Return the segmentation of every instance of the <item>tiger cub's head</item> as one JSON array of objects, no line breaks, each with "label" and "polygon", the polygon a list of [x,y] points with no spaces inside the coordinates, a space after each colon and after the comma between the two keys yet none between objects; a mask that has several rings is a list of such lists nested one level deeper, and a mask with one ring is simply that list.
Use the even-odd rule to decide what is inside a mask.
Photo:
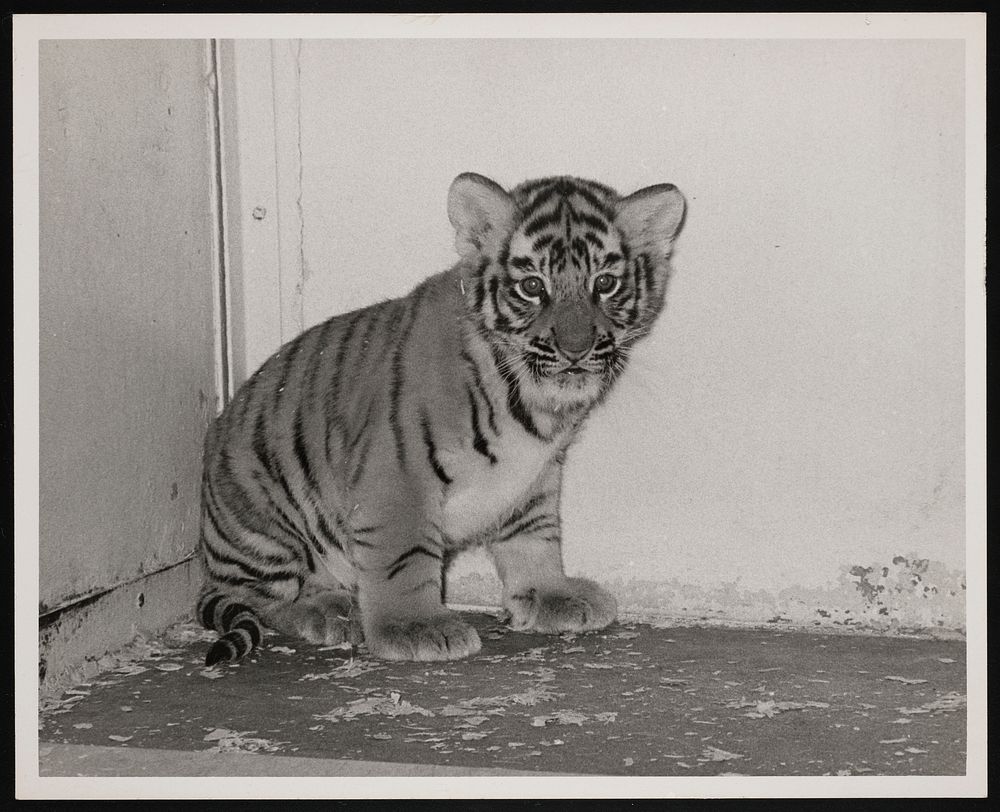
[{"label": "tiger cub's head", "polygon": [[456,177],[449,192],[448,213],[456,232],[456,246],[463,260],[466,299],[503,372],[517,377],[523,397],[537,407],[559,412],[588,406],[600,399],[623,369],[633,343],[647,333],[663,306],[672,246],[684,218],[685,202],[680,192],[669,183],[651,186],[624,197],[602,184],[571,177],[554,177],[525,182],[509,191],[481,175],[466,173]]}]

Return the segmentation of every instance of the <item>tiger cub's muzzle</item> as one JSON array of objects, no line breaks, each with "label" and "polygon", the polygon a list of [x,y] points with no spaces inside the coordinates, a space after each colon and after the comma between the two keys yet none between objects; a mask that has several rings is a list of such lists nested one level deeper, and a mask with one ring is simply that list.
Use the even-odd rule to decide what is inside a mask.
[{"label": "tiger cub's muzzle", "polygon": [[554,309],[551,324],[553,343],[557,351],[573,366],[586,357],[592,351],[597,333],[597,327],[595,323],[593,309],[588,303],[579,301],[558,304]]}]

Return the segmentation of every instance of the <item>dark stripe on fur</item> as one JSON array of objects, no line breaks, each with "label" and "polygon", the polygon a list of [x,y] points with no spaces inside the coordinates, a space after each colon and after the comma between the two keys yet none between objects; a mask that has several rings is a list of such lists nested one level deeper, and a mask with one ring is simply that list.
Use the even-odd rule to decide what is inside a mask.
[{"label": "dark stripe on fur", "polygon": [[[543,178],[534,180],[527,181],[516,187],[515,193],[522,197],[529,197],[534,193],[540,193],[540,191],[554,186],[557,182],[555,178]],[[532,203],[529,203],[527,208],[530,209]]]},{"label": "dark stripe on fur", "polygon": [[540,251],[550,244],[555,237],[551,234],[543,234],[534,241],[532,245],[532,250],[537,252]]},{"label": "dark stripe on fur", "polygon": [[354,366],[359,365],[362,359],[366,357],[370,346],[371,341],[381,321],[383,311],[387,309],[384,306],[386,302],[381,302],[369,308],[369,317],[363,333],[360,340],[360,346],[358,350],[358,358]]},{"label": "dark stripe on fur", "polygon": [[[540,432],[535,424],[531,414],[523,402],[520,392],[520,387],[516,377],[509,373],[500,372],[501,376],[507,386],[507,400],[508,410],[526,432],[539,439],[546,439]],[[499,371],[502,367],[502,359],[499,355],[498,350],[493,349],[496,365]]]},{"label": "dark stripe on fur", "polygon": [[[270,581],[286,580],[299,577],[298,571],[294,569],[262,569],[249,562],[234,558],[213,548],[206,538],[202,535],[202,548],[207,554],[209,561],[205,561],[211,571],[214,578],[225,579],[225,574],[214,571],[211,566],[212,562],[234,568],[243,573],[247,577],[239,581],[247,580]],[[234,549],[229,547],[230,552]]]},{"label": "dark stripe on fur", "polygon": [[510,378],[508,382],[508,409],[511,414],[524,429],[528,433],[538,439],[546,440],[535,424],[532,415],[525,405],[521,397],[520,386],[516,378]]},{"label": "dark stripe on fur", "polygon": [[483,257],[480,262],[477,269],[477,273],[474,281],[475,287],[475,312],[481,315],[483,307],[485,294],[485,274],[490,264],[490,259],[487,257]]},{"label": "dark stripe on fur", "polygon": [[258,486],[271,508],[271,512],[266,521],[274,525],[283,532],[284,537],[272,536],[273,540],[284,545],[286,540],[297,540],[305,544],[306,539],[271,494],[270,485],[275,484],[274,480],[268,479],[258,471],[253,471],[250,476]]},{"label": "dark stripe on fur", "polygon": [[[260,622],[255,613],[249,606],[222,595],[209,593],[200,600],[199,613],[204,625],[221,633],[221,637],[210,647],[205,660],[206,666],[211,666],[219,662],[241,659],[258,646],[262,637]],[[218,611],[219,604],[225,605],[220,615]],[[211,621],[211,625],[204,623],[207,619]]]},{"label": "dark stripe on fur", "polygon": [[523,233],[525,237],[529,237],[545,228],[558,224],[562,221],[563,215],[563,204],[561,200],[559,204],[552,212],[538,216],[524,227]]},{"label": "dark stripe on fur", "polygon": [[534,508],[543,502],[548,498],[549,494],[545,493],[540,493],[533,496],[529,499],[521,506],[510,514],[501,524],[498,529],[501,532],[527,516]]},{"label": "dark stripe on fur", "polygon": [[373,540],[367,540],[359,537],[362,536],[376,534],[383,529],[383,525],[376,525],[357,527],[348,527],[338,514],[334,516],[337,528],[342,535],[346,535],[355,545],[366,548],[373,548],[377,546],[377,539]]},{"label": "dark stripe on fur", "polygon": [[509,258],[509,239],[504,242],[499,251],[497,257],[497,264],[502,267],[506,267],[507,262]]},{"label": "dark stripe on fur", "polygon": [[257,500],[251,497],[244,486],[244,477],[236,475],[233,469],[233,461],[227,449],[222,449],[219,454],[215,471],[209,482],[214,499],[225,508],[225,518],[244,528],[249,529],[248,522],[257,527],[266,527],[270,517],[262,508]]},{"label": "dark stripe on fur", "polygon": [[[216,475],[210,476],[206,470],[202,492],[204,506],[211,507],[220,530],[224,524],[227,529],[234,528],[234,533],[222,533],[227,538],[238,537],[245,532],[253,532],[253,527],[266,526],[267,518],[238,483],[232,470],[229,455],[224,451],[220,453]],[[216,491],[216,485],[224,492],[220,496]]]},{"label": "dark stripe on fur", "polygon": [[293,449],[295,457],[307,486],[313,493],[318,493],[319,487],[308,455],[303,436],[303,404],[300,399],[296,412],[293,425]]},{"label": "dark stripe on fur", "polygon": [[215,629],[215,611],[219,603],[224,600],[224,596],[220,594],[215,594],[209,593],[201,598],[198,608],[198,616],[202,626],[208,629]]},{"label": "dark stripe on fur", "polygon": [[495,411],[492,403],[485,389],[480,369],[475,360],[463,349],[461,355],[472,375],[474,385],[485,405],[487,410],[487,419],[490,429],[494,435],[498,434],[495,416]]},{"label": "dark stripe on fur", "polygon": [[535,337],[529,343],[530,346],[537,351],[537,354],[550,360],[556,360],[557,356],[551,345],[539,338]]},{"label": "dark stripe on fur", "polygon": [[494,329],[501,331],[506,331],[510,329],[510,321],[508,317],[500,311],[499,280],[495,275],[489,279],[489,292],[494,311]]},{"label": "dark stripe on fur", "polygon": [[534,263],[530,257],[519,256],[521,257],[512,257],[509,263],[511,267],[524,271],[534,270]]},{"label": "dark stripe on fur", "polygon": [[608,226],[606,221],[600,217],[591,214],[587,212],[577,212],[574,219],[601,234],[606,234],[608,231]]},{"label": "dark stripe on fur", "polygon": [[260,411],[254,430],[252,445],[253,451],[273,482],[279,486],[286,502],[302,523],[301,527],[280,508],[267,490],[268,497],[290,530],[291,537],[299,541],[310,571],[315,573],[315,563],[310,546],[315,546],[315,541],[309,528],[305,512],[293,493],[287,479],[276,461],[272,456],[267,444],[267,428],[264,422],[264,412]]},{"label": "dark stripe on fur", "polygon": [[409,559],[416,555],[424,555],[440,561],[443,557],[438,553],[433,551],[421,545],[416,545],[405,553],[401,555],[387,567],[389,571],[387,575],[387,581],[392,579],[406,568]]},{"label": "dark stripe on fur", "polygon": [[334,363],[333,377],[331,379],[329,389],[325,396],[324,412],[325,420],[325,451],[326,459],[330,462],[332,455],[332,440],[334,428],[342,434],[344,429],[342,417],[340,413],[340,391],[346,364],[345,359],[351,343],[351,338],[359,320],[365,314],[366,310],[359,310],[351,314],[342,334],[339,339],[337,352]]},{"label": "dark stripe on fur", "polygon": [[426,289],[423,285],[414,291],[410,306],[410,313],[401,334],[396,342],[395,351],[392,357],[389,419],[394,439],[397,459],[401,467],[405,469],[406,461],[406,452],[404,430],[400,414],[402,391],[404,379],[404,356],[408,341],[408,337],[417,318],[422,297]]},{"label": "dark stripe on fur", "polygon": [[210,667],[220,662],[236,660],[246,656],[252,649],[252,640],[245,629],[234,629],[224,634],[210,649],[206,656],[205,665]]},{"label": "dark stripe on fur", "polygon": [[330,527],[325,516],[320,512],[317,517],[317,527],[320,533],[323,537],[325,541],[336,549],[341,552],[345,551],[344,545],[338,537],[334,529]]},{"label": "dark stripe on fur", "polygon": [[205,659],[205,666],[210,667],[220,662],[236,660],[242,656],[234,642],[226,637],[216,641],[209,650]]},{"label": "dark stripe on fur", "polygon": [[236,617],[244,612],[251,612],[250,608],[240,603],[232,603],[224,610],[220,620],[221,629],[227,631],[232,628],[232,624]]},{"label": "dark stripe on fur", "polygon": [[364,473],[374,437],[370,432],[366,437],[354,466],[354,470],[349,481],[349,487],[352,489],[356,487]]},{"label": "dark stripe on fur", "polygon": [[426,410],[421,410],[420,421],[423,440],[427,454],[428,461],[437,478],[446,486],[450,484],[454,480],[446,473],[437,456],[436,446],[434,442],[430,426],[430,422]]},{"label": "dark stripe on fur", "polygon": [[516,536],[533,531],[548,529],[558,528],[558,521],[548,514],[543,514],[526,520],[505,531],[495,542],[500,543],[510,540]]},{"label": "dark stripe on fur", "polygon": [[[286,479],[271,454],[267,441],[270,431],[265,421],[265,413],[262,409],[258,414],[253,431],[251,447],[258,461],[272,483],[280,487],[287,503],[297,514],[301,515],[301,510],[292,495]],[[287,515],[282,512],[283,519],[299,534],[299,529]]]},{"label": "dark stripe on fur", "polygon": [[564,194],[564,188],[557,182],[549,185],[545,188],[541,189],[534,195],[525,208],[523,215],[525,219],[532,217],[555,197]]},{"label": "dark stripe on fur", "polygon": [[374,409],[374,401],[369,401],[368,405],[365,411],[365,415],[358,427],[353,437],[346,443],[345,450],[347,457],[350,458],[354,453],[360,440],[366,435],[366,431],[370,424]]},{"label": "dark stripe on fur", "polygon": [[255,621],[248,620],[244,620],[235,624],[233,628],[246,630],[250,636],[251,649],[258,646],[262,637],[262,631],[260,627]]},{"label": "dark stripe on fur", "polygon": [[336,323],[336,318],[331,318],[324,322],[318,329],[318,336],[306,365],[307,384],[302,395],[302,399],[315,407],[316,401],[316,391],[321,378],[320,374],[323,368],[321,359],[326,350],[330,348],[330,334]]},{"label": "dark stripe on fur", "polygon": [[633,300],[628,312],[629,324],[635,324],[638,320],[640,312],[642,298],[641,285],[641,265],[640,258],[638,257],[633,260],[632,266],[633,270],[632,291]]},{"label": "dark stripe on fur", "polygon": [[[280,566],[289,564],[292,559],[288,557],[270,553],[263,553],[256,550],[249,552],[240,550],[240,552],[253,558],[257,563]],[[237,548],[232,539],[221,531],[217,520],[209,506],[206,505],[203,514],[208,520],[211,529],[218,538],[227,545],[228,550],[236,552]],[[205,545],[211,543],[202,533]]]},{"label": "dark stripe on fur", "polygon": [[471,419],[473,434],[473,447],[475,451],[488,459],[491,465],[495,465],[497,461],[495,456],[493,455],[485,438],[481,430],[479,419],[479,411],[475,396],[471,388],[466,386],[471,413]]}]

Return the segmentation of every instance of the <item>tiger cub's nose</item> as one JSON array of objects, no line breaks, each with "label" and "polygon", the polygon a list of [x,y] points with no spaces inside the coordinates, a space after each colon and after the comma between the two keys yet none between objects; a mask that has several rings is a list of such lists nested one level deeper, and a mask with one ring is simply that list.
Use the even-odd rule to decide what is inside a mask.
[{"label": "tiger cub's nose", "polygon": [[574,363],[588,355],[593,346],[595,334],[594,326],[588,326],[587,330],[563,331],[556,330],[553,335],[554,341],[559,351],[569,362]]},{"label": "tiger cub's nose", "polygon": [[554,342],[563,356],[572,363],[580,360],[590,352],[594,344],[596,329],[590,310],[585,303],[578,301],[558,303],[553,312],[552,334]]}]

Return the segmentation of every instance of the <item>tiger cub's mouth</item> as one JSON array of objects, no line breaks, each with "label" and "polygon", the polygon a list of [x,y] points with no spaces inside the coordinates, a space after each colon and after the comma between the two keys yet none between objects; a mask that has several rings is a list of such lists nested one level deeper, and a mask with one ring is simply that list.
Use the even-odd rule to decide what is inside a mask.
[{"label": "tiger cub's mouth", "polygon": [[577,391],[587,390],[600,385],[602,376],[600,370],[590,368],[576,363],[572,363],[560,368],[549,371],[543,378],[555,384],[562,391]]},{"label": "tiger cub's mouth", "polygon": [[577,406],[591,402],[599,396],[607,382],[607,360],[599,355],[592,352],[582,358],[570,359],[561,356],[553,349],[536,341],[522,356],[528,374],[527,378],[543,398],[551,399],[550,405],[560,409],[568,405]]}]

